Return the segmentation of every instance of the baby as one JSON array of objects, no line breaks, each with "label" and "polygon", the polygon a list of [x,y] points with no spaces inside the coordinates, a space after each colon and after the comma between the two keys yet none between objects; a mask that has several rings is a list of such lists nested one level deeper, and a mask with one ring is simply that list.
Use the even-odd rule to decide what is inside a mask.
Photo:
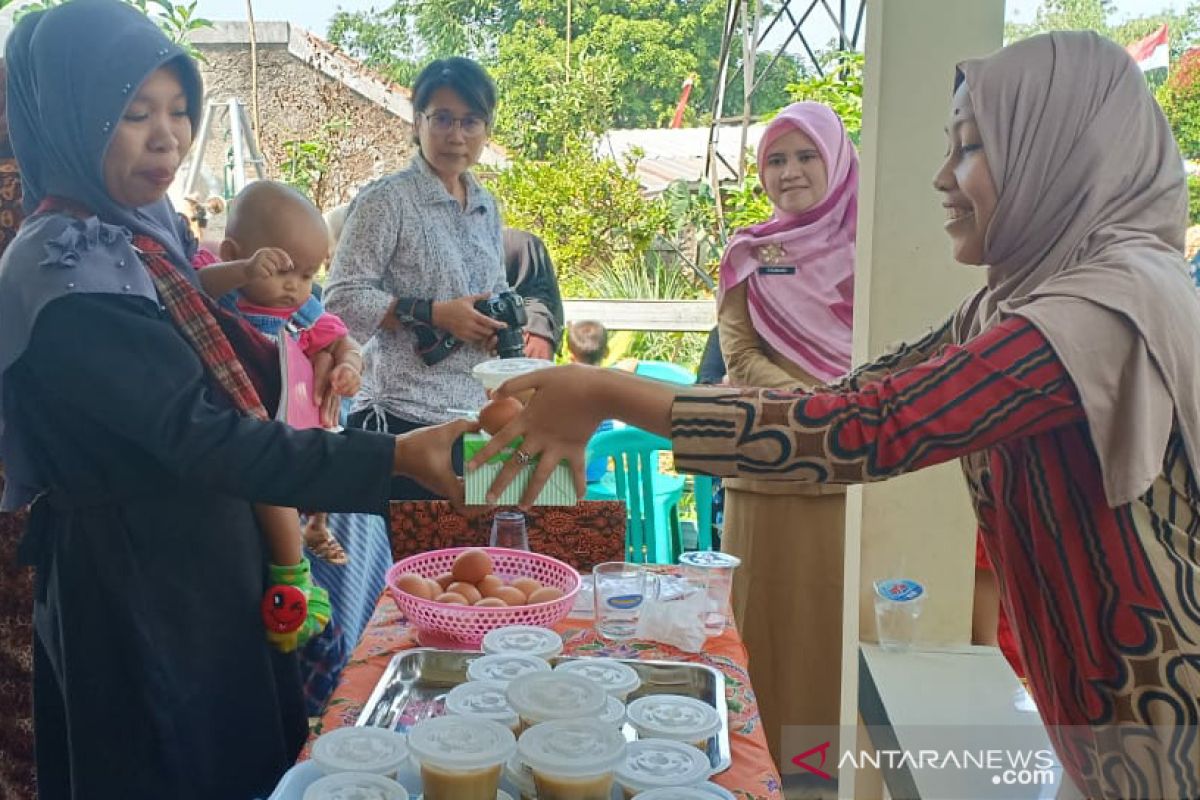
[{"label": "baby", "polygon": [[[205,291],[222,305],[240,314],[266,335],[274,337],[287,326],[317,372],[330,368],[331,396],[318,399],[323,424],[330,428],[337,423],[338,397],[353,397],[361,385],[362,353],[339,318],[326,312],[312,292],[313,277],[329,255],[329,239],[325,222],[317,208],[303,195],[284,184],[260,180],[247,186],[232,202],[220,251],[222,261],[202,269],[198,275]],[[321,631],[330,618],[326,590],[311,584],[309,563],[303,556],[302,541],[317,555],[332,563],[346,563],[345,552],[328,530],[324,513],[312,514],[302,534],[297,510],[259,504],[255,509],[272,558],[271,584],[296,587],[307,597],[307,615],[298,630],[280,630],[295,623],[294,604],[289,613],[272,615],[272,607],[295,602],[273,585],[263,606],[271,643],[286,653]]]}]

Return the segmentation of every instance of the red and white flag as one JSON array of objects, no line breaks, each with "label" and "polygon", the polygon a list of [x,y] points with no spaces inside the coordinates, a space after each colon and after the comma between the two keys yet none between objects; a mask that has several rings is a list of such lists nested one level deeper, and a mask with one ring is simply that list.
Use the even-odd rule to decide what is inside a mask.
[{"label": "red and white flag", "polygon": [[1127,46],[1127,50],[1139,67],[1144,71],[1168,67],[1169,51],[1169,37],[1168,26],[1165,22],[1157,30],[1146,37]]}]

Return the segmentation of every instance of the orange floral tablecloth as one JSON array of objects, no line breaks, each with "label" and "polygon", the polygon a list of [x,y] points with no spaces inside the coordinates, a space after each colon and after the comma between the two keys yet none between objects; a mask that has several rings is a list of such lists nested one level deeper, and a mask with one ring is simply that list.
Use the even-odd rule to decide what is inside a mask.
[{"label": "orange floral tablecloth", "polygon": [[[741,798],[756,800],[782,800],[779,775],[768,750],[747,670],[746,651],[736,630],[729,628],[721,636],[707,640],[703,653],[689,654],[667,645],[633,640],[616,646],[598,639],[589,620],[568,618],[554,627],[564,638],[564,654],[695,662],[714,667],[724,674],[726,681],[732,767],[711,779]],[[401,650],[420,646],[415,634],[386,592],[381,598],[363,637],[344,671],[341,683],[331,699],[326,712],[314,728],[310,741],[325,731],[355,723],[365,703],[394,655]],[[306,747],[301,759],[309,755]]]}]

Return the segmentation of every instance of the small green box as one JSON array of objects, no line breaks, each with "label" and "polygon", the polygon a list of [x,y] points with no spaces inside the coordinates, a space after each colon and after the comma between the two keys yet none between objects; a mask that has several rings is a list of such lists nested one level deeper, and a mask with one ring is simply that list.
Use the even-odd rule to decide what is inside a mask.
[{"label": "small green box", "polygon": [[[494,479],[505,462],[512,458],[521,440],[517,440],[516,445],[510,445],[474,471],[467,471],[465,478],[465,501],[467,505],[484,505],[486,495]],[[573,506],[578,503],[572,473],[566,461],[557,466],[535,500],[533,505],[552,506]],[[524,467],[496,501],[499,505],[514,505],[518,503],[527,486],[537,460]],[[484,433],[466,433],[463,438],[464,461],[469,461],[492,438]]]}]

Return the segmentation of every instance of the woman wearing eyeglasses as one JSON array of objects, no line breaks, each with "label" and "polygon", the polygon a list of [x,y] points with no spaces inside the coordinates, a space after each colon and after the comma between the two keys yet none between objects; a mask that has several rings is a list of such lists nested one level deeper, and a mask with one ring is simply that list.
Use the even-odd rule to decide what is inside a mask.
[{"label": "woman wearing eyeglasses", "polygon": [[[366,341],[363,387],[352,406],[349,426],[398,433],[449,420],[448,408],[479,408],[486,400],[482,387],[470,375],[474,365],[488,358],[493,335],[505,325],[475,310],[474,302],[506,287],[500,220],[495,201],[470,172],[488,139],[496,104],[496,88],[487,73],[472,60],[457,57],[434,61],[421,72],[413,87],[414,125],[418,152],[408,167],[366,186],[352,203],[331,266],[325,297],[328,310],[341,316],[359,341]],[[425,499],[434,496],[410,479],[394,480],[392,498]]]}]

